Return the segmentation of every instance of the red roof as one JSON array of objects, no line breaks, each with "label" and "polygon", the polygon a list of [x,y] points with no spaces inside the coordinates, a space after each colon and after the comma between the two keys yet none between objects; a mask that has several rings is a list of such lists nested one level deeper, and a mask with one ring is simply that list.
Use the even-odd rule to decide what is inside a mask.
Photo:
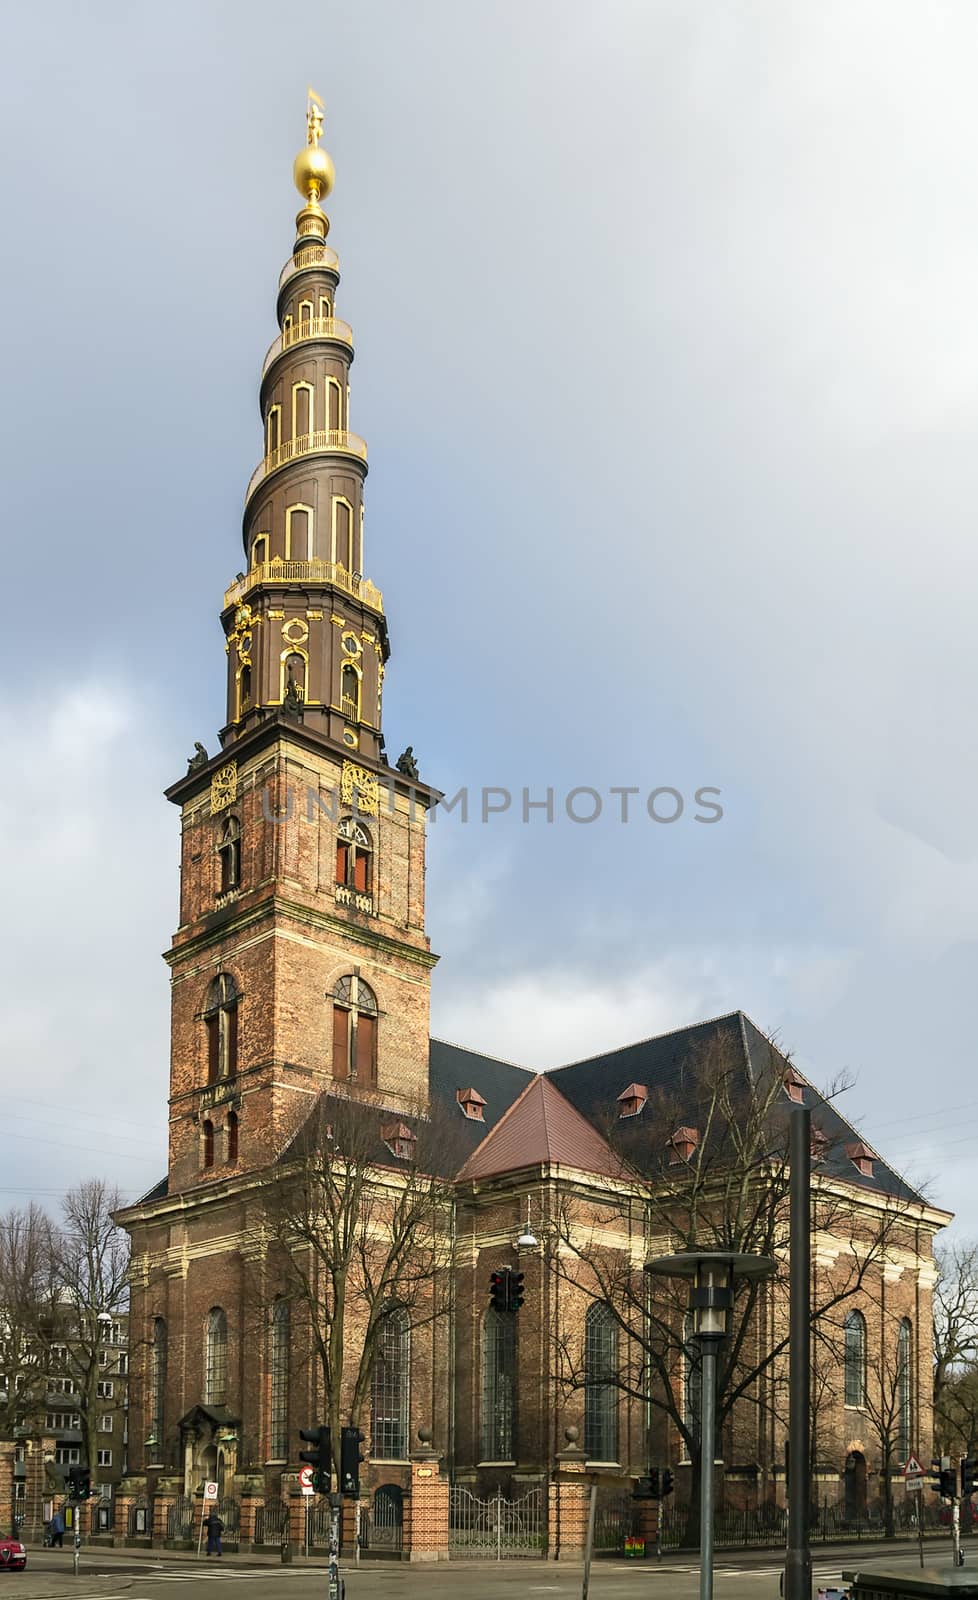
[{"label": "red roof", "polygon": [[622,1162],[593,1126],[571,1104],[545,1074],[533,1079],[469,1157],[458,1175],[463,1179],[486,1178],[538,1165],[559,1165],[612,1177],[621,1175]]}]

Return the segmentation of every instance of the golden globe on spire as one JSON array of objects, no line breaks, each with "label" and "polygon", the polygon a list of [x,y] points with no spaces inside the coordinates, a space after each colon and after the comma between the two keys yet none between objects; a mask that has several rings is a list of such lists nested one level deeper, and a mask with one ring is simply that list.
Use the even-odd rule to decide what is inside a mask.
[{"label": "golden globe on spire", "polygon": [[[323,100],[309,87],[307,103],[307,144],[296,157],[293,170],[296,187],[307,203],[300,215],[299,227],[301,233],[318,232],[323,238],[328,231],[329,223],[319,203],[332,191],[335,175],[334,165],[328,153],[319,147],[323,124],[324,110]],[[314,220],[319,220],[319,227],[309,226]],[[306,226],[301,225],[304,218]]]}]

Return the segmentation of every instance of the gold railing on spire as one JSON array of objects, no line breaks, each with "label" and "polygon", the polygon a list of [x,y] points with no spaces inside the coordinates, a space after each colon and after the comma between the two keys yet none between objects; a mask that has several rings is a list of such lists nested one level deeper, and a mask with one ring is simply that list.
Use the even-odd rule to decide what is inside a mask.
[{"label": "gold railing on spire", "polygon": [[301,246],[298,259],[293,257],[288,260],[280,273],[279,290],[293,274],[306,268],[320,266],[339,271],[339,259],[335,250],[328,246],[317,242]]},{"label": "gold railing on spire", "polygon": [[343,590],[377,612],[383,613],[383,594],[371,581],[339,564],[323,560],[285,561],[277,557],[270,561],[256,564],[224,593],[224,607],[235,604],[256,587],[264,583],[297,584],[329,584]]},{"label": "gold railing on spire", "polygon": [[271,344],[265,356],[262,367],[263,379],[272,362],[280,353],[303,341],[322,338],[336,340],[353,348],[352,327],[344,320],[332,317],[314,318],[303,318],[286,329]]},{"label": "gold railing on spire", "polygon": [[311,454],[324,453],[336,453],[354,456],[363,461],[367,460],[367,444],[361,437],[346,430],[330,429],[304,434],[283,443],[267,454],[251,476],[246,493],[246,503],[260,483],[273,472],[292,461]]}]

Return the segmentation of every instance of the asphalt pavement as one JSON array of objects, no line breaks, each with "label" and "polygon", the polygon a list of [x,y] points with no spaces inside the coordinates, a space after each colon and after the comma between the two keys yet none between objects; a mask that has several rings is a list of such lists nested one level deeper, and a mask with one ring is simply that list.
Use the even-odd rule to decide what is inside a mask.
[{"label": "asphalt pavement", "polygon": [[[0,1600],[6,1600],[5,1586],[13,1586],[15,1600],[61,1600],[68,1595],[90,1600],[204,1600],[326,1600],[326,1568],[324,1559],[283,1565],[277,1557],[244,1555],[197,1559],[184,1552],[141,1552],[92,1548],[82,1552],[79,1578],[73,1577],[72,1551],[30,1550],[27,1573],[0,1576]],[[535,1600],[538,1595],[574,1600],[581,1595],[582,1569],[579,1565],[531,1561],[410,1563],[373,1561],[341,1564],[348,1600],[487,1600]],[[596,1560],[591,1569],[590,1600],[696,1600],[699,1569],[696,1556],[679,1554],[656,1561]],[[718,1552],[715,1579],[716,1600],[777,1600],[780,1565],[778,1552]],[[886,1552],[866,1546],[814,1551],[815,1593],[819,1584],[840,1583],[842,1571],[860,1567],[919,1570],[917,1551],[910,1545]],[[927,1565],[934,1565],[935,1550],[927,1549]],[[978,1572],[978,1547],[973,1564]]]}]

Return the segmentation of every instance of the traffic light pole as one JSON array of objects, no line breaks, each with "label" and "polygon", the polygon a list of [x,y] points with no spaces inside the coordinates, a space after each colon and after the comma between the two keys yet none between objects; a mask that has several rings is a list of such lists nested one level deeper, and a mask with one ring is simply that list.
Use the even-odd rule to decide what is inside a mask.
[{"label": "traffic light pole", "polygon": [[80,1521],[80,1509],[81,1503],[75,1499],[72,1503],[73,1543],[73,1573],[77,1578],[79,1571],[81,1542]]},{"label": "traffic light pole", "polygon": [[809,1537],[810,1497],[810,1409],[811,1211],[811,1110],[800,1106],[791,1110],[789,1179],[790,1193],[789,1369],[789,1422],[787,1455],[788,1479],[788,1527],[784,1592],[787,1600],[812,1600],[812,1564]]}]

